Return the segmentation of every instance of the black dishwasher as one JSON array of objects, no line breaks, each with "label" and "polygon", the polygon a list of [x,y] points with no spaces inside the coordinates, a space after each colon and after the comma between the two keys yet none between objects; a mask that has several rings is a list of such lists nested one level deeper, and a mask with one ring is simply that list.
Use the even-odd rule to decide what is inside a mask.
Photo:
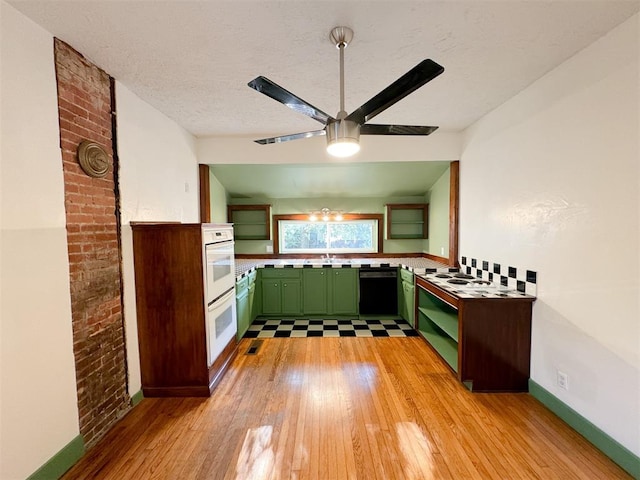
[{"label": "black dishwasher", "polygon": [[398,315],[397,286],[397,268],[393,267],[381,267],[379,268],[360,268],[359,275],[360,298],[359,303],[359,314],[377,314]]}]

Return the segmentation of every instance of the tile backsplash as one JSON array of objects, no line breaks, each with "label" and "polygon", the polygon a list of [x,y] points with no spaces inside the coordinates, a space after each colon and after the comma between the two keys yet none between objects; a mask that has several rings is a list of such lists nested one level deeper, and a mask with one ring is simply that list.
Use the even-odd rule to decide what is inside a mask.
[{"label": "tile backsplash", "polygon": [[462,255],[461,260],[461,271],[475,277],[494,282],[533,296],[537,296],[537,272],[520,267],[495,263],[484,260],[480,260]]}]

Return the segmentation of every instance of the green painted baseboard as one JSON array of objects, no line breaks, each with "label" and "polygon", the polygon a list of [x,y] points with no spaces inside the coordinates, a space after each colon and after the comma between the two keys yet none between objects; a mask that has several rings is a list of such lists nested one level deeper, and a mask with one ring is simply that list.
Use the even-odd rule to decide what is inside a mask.
[{"label": "green painted baseboard", "polygon": [[[28,478],[27,480],[49,480],[58,479],[80,459],[85,454],[85,445],[82,436],[79,435],[75,438]],[[144,398],[142,389],[131,396],[131,404],[133,408],[140,403]]]},{"label": "green painted baseboard", "polygon": [[81,435],[78,435],[62,449],[34,473],[29,476],[27,480],[49,480],[58,479],[84,455],[85,451],[84,441]]},{"label": "green painted baseboard", "polygon": [[530,379],[529,382],[529,391],[531,395],[543,404],[575,430],[636,479],[640,479],[640,458],[626,448],[575,411],[562,402],[556,397],[539,385]]},{"label": "green painted baseboard", "polygon": [[131,396],[131,405],[134,407],[140,403],[143,399],[144,398],[142,390],[139,390],[138,392]]}]

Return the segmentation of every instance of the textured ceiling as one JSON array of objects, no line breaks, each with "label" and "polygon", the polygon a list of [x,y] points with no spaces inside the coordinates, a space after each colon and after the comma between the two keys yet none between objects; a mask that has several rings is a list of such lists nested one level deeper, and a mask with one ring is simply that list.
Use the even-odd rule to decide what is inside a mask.
[{"label": "textured ceiling", "polygon": [[639,10],[639,1],[588,0],[424,1],[217,1],[41,1],[21,0],[8,2],[92,60],[129,89],[195,135],[264,135],[293,133],[319,128],[319,124],[248,88],[246,83],[262,74],[330,114],[336,114],[339,106],[339,54],[328,38],[332,26],[347,25],[355,30],[355,38],[346,51],[346,111],[352,111],[423,59],[431,58],[445,67],[445,73],[377,117],[376,123],[438,125],[443,129],[462,130]]}]

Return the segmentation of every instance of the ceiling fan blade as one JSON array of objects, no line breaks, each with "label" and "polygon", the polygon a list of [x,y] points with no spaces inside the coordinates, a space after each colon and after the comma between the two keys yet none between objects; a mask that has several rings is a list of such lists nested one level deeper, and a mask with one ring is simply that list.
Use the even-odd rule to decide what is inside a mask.
[{"label": "ceiling fan blade", "polygon": [[431,80],[439,75],[444,71],[443,67],[430,59],[426,59],[420,63],[346,117],[349,120],[354,121],[362,125],[386,109],[424,85]]},{"label": "ceiling fan blade", "polygon": [[248,86],[260,92],[294,110],[307,116],[312,118],[325,125],[334,118],[322,111],[266,78],[261,75],[248,83]]},{"label": "ceiling fan blade", "polygon": [[264,145],[268,144],[279,143],[297,139],[308,138],[318,136],[326,135],[325,129],[321,130],[311,131],[294,134],[255,140],[256,143]]},{"label": "ceiling fan blade", "polygon": [[360,135],[412,135],[423,136],[428,135],[435,131],[439,127],[435,126],[424,126],[402,125],[371,124],[370,124],[363,124],[360,129]]}]

